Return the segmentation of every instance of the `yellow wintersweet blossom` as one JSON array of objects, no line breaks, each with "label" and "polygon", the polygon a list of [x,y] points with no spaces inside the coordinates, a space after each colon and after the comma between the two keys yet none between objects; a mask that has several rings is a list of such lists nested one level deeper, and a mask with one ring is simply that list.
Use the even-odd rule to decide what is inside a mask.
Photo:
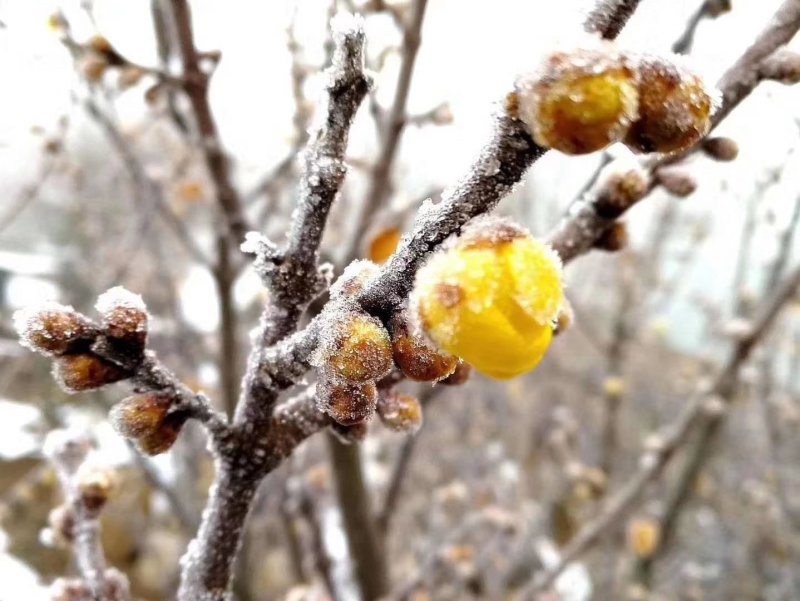
[{"label": "yellow wintersweet blossom", "polygon": [[441,348],[465,360],[486,375],[498,379],[509,379],[536,368],[549,346],[553,335],[553,324],[564,301],[560,259],[547,245],[535,239],[523,228],[507,221],[486,220],[467,230],[453,246],[435,255],[418,273],[412,297],[412,303],[424,331]]}]

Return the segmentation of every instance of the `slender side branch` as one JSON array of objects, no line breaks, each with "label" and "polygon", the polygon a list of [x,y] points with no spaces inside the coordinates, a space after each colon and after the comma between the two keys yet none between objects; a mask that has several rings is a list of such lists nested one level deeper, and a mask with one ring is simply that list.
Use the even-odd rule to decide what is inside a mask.
[{"label": "slender side branch", "polygon": [[191,105],[199,135],[205,161],[213,182],[218,202],[227,224],[231,240],[235,244],[240,244],[249,229],[239,195],[231,180],[228,161],[221,143],[216,123],[208,100],[209,74],[201,66],[201,55],[195,46],[190,9],[187,0],[170,0],[178,37],[178,43],[183,69],[182,84]]},{"label": "slender side branch", "polygon": [[528,599],[547,589],[571,562],[575,560],[597,542],[607,529],[618,522],[642,495],[648,484],[657,478],[671,458],[697,428],[708,428],[709,424],[718,423],[722,417],[733,393],[737,374],[757,343],[763,339],[781,309],[794,295],[800,282],[800,267],[798,267],[766,303],[748,334],[739,340],[726,363],[708,392],[700,395],[688,404],[686,409],[678,419],[659,434],[650,437],[646,449],[639,462],[639,469],[606,504],[600,515],[585,526],[563,550],[558,564],[546,572],[538,575],[524,590],[521,598]]}]

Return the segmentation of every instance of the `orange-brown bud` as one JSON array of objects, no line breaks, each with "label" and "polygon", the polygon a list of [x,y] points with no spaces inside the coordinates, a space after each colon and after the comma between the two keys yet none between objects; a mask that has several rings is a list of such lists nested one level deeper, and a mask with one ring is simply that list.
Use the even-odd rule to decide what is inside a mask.
[{"label": "orange-brown bud", "polygon": [[416,397],[406,394],[387,391],[381,395],[377,406],[377,410],[382,422],[393,431],[411,434],[416,433],[421,427],[423,419],[423,413],[421,403]]},{"label": "orange-brown bud", "polygon": [[347,426],[355,424],[370,418],[374,412],[378,395],[376,386],[374,382],[358,383],[341,383],[322,379],[317,385],[317,405],[320,410],[326,413],[339,424]]},{"label": "orange-brown bud", "polygon": [[395,315],[389,323],[392,341],[393,358],[396,365],[408,379],[423,382],[434,382],[442,380],[453,373],[458,362],[458,358],[446,352],[437,350],[421,336],[412,332],[407,313],[403,312]]},{"label": "orange-brown bud", "polygon": [[709,130],[715,102],[702,79],[668,58],[655,56],[646,56],[639,61],[639,117],[631,126],[625,139],[625,144],[634,151],[670,153],[687,149],[699,141]]},{"label": "orange-brown bud", "polygon": [[347,311],[337,316],[320,348],[319,360],[323,369],[335,377],[349,382],[362,383],[378,379],[387,373],[392,368],[392,350],[389,335],[378,319],[366,314],[354,311]]},{"label": "orange-brown bud", "polygon": [[102,56],[90,55],[82,59],[80,66],[80,70],[85,79],[91,83],[97,83],[101,81],[109,64]]},{"label": "orange-brown bud", "polygon": [[87,354],[65,355],[56,359],[54,363],[54,376],[56,380],[67,393],[74,393],[101,388],[106,385],[128,378],[130,374],[116,365],[105,360],[94,354],[86,353]]},{"label": "orange-brown bud", "polygon": [[102,324],[105,329],[106,335],[116,348],[130,354],[137,354],[143,351],[146,341],[148,325],[148,317],[145,305],[141,297],[120,286],[108,290],[99,296],[95,306],[102,317]]},{"label": "orange-brown bud", "polygon": [[110,65],[118,66],[126,63],[125,59],[119,54],[109,41],[108,39],[101,35],[95,35],[88,41],[88,47],[95,53],[103,58]]},{"label": "orange-brown bud", "polygon": [[162,392],[149,392],[128,397],[119,403],[111,410],[110,420],[115,430],[123,436],[134,440],[140,450],[149,455],[155,455],[167,451],[175,442],[188,416],[182,412],[169,412],[175,402],[174,397],[170,394]]},{"label": "orange-brown bud", "polygon": [[614,252],[619,251],[627,247],[629,242],[629,236],[627,227],[625,222],[615,222],[595,241],[594,246],[597,249],[610,252]]},{"label": "orange-brown bud", "polygon": [[439,383],[450,386],[459,386],[465,384],[469,379],[472,373],[473,369],[468,363],[462,360],[459,360],[452,374],[451,374]]},{"label": "orange-brown bud", "polygon": [[86,347],[97,331],[89,320],[71,307],[53,303],[47,303],[40,306],[17,311],[14,316],[14,324],[22,344],[33,351],[50,356],[59,356],[69,352],[73,352],[82,347]]},{"label": "orange-brown bud", "polygon": [[81,501],[88,512],[96,514],[105,506],[116,483],[114,473],[108,470],[92,470],[78,476],[78,490]]}]

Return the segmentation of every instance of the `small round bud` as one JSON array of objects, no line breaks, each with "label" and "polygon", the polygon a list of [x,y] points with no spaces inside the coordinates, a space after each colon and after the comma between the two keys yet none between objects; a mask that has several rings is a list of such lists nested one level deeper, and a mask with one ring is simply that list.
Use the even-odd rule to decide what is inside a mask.
[{"label": "small round bud", "polygon": [[561,335],[571,327],[575,320],[575,316],[570,302],[565,298],[564,303],[559,312],[555,322],[554,335]]},{"label": "small round bud", "polygon": [[358,383],[341,383],[333,381],[321,380],[317,385],[317,395],[316,400],[319,410],[328,414],[333,420],[342,425],[349,426],[368,419],[374,414],[378,395],[376,386],[374,382]]},{"label": "small round bud", "polygon": [[54,363],[54,377],[66,393],[75,393],[83,391],[97,389],[109,384],[128,378],[130,374],[121,368],[93,354],[88,354],[67,355],[57,358]]},{"label": "small round bud", "polygon": [[554,53],[547,57],[537,73],[517,83],[518,117],[525,123],[536,142],[542,146],[555,149],[568,154],[583,154],[597,151],[623,138],[629,125],[637,117],[637,74],[630,61],[609,43],[603,41],[599,46]]},{"label": "small round bud", "polygon": [[469,379],[472,373],[472,367],[460,358],[452,374],[451,374],[444,379],[439,383],[449,386],[459,386],[465,384]]},{"label": "small round bud", "polygon": [[610,219],[615,219],[644,197],[649,189],[649,180],[644,171],[639,166],[620,169],[620,165],[614,162],[606,169],[601,177],[601,184],[594,203],[596,210],[600,216]]},{"label": "small round bud", "polygon": [[627,247],[629,242],[629,235],[627,225],[623,222],[618,221],[611,224],[595,242],[593,246],[597,249],[609,252],[617,252]]},{"label": "small round bud", "polygon": [[118,66],[126,63],[125,59],[118,53],[107,38],[101,35],[95,35],[88,41],[88,46],[91,51],[105,60],[109,65]]},{"label": "small round bud", "polygon": [[379,268],[375,263],[365,260],[357,260],[349,264],[344,270],[342,274],[330,288],[330,295],[332,299],[350,298],[360,293],[364,288],[379,272]]},{"label": "small round bud", "polygon": [[93,470],[78,475],[78,490],[82,504],[92,514],[96,514],[105,506],[114,487],[116,482],[113,471],[105,470]]},{"label": "small round bud", "polygon": [[102,323],[109,341],[113,343],[118,350],[123,350],[129,353],[136,354],[143,352],[146,341],[148,325],[148,317],[145,304],[140,296],[129,291],[121,286],[117,286],[108,290],[98,297],[95,307],[102,317]]},{"label": "small round bud", "polygon": [[75,516],[71,507],[67,505],[60,505],[52,510],[48,516],[48,525],[52,534],[52,540],[56,543],[62,546],[68,546],[74,540]]},{"label": "small round bud", "polygon": [[369,259],[378,264],[381,264],[387,261],[395,251],[401,238],[401,231],[395,226],[390,228],[386,228],[378,232],[372,239],[369,244]]},{"label": "small round bud", "polygon": [[392,367],[392,350],[389,335],[379,320],[369,315],[355,311],[346,311],[336,317],[320,349],[320,359],[323,369],[336,377],[349,382],[362,383],[378,379],[387,373]]},{"label": "small round bud", "polygon": [[739,149],[738,144],[730,138],[724,137],[714,137],[712,138],[707,138],[702,142],[702,147],[705,153],[712,158],[718,161],[725,162],[729,162],[734,160],[738,157]]},{"label": "small round bud", "polygon": [[156,455],[169,450],[176,440],[188,416],[183,412],[170,411],[176,401],[171,394],[160,392],[149,392],[128,397],[119,403],[112,409],[109,418],[116,431],[125,437],[133,440],[141,451],[148,455]]},{"label": "small round bud", "polygon": [[53,303],[45,304],[17,311],[14,315],[14,326],[20,338],[22,345],[36,352],[50,356],[58,356],[77,350],[82,346],[87,346],[96,332],[90,321],[71,307]]},{"label": "small round bud", "polygon": [[619,400],[625,395],[626,389],[625,381],[622,377],[616,376],[610,376],[604,380],[603,387],[604,393],[608,398]]},{"label": "small round bud", "polygon": [[655,520],[651,518],[638,518],[633,520],[628,524],[627,535],[628,549],[641,559],[646,559],[652,556],[657,549],[660,542],[661,534],[660,524]]},{"label": "small round bud", "polygon": [[402,312],[395,315],[390,322],[389,327],[391,333],[393,357],[395,363],[405,376],[414,381],[427,382],[436,382],[452,374],[456,367],[458,360],[454,355],[437,350],[420,336],[413,333],[406,313]]},{"label": "small round bud", "polygon": [[109,64],[102,56],[90,55],[83,58],[80,64],[80,71],[86,80],[91,83],[97,83],[101,81]]},{"label": "small round bud", "polygon": [[548,348],[552,338],[552,324],[564,302],[560,259],[547,245],[535,239],[523,228],[505,220],[485,219],[472,224],[451,247],[434,255],[418,273],[411,298],[413,310],[423,329],[438,347],[467,361],[482,373],[498,379],[508,379],[534,369]]},{"label": "small round bud", "polygon": [[368,434],[368,421],[364,421],[349,425],[343,425],[335,422],[331,425],[331,429],[339,440],[346,444],[351,444],[363,442]]},{"label": "small round bud", "polygon": [[657,170],[656,175],[658,182],[669,192],[673,195],[682,198],[690,196],[697,189],[697,182],[695,178],[683,168],[679,167],[665,167]]},{"label": "small round bud", "polygon": [[702,79],[684,67],[676,64],[677,57],[669,58],[654,56],[646,56],[639,61],[639,117],[631,126],[625,139],[625,144],[634,151],[647,153],[652,152],[668,153],[684,150],[692,146],[709,132],[715,101]]},{"label": "small round bud", "polygon": [[414,434],[421,428],[423,417],[422,406],[417,398],[410,395],[388,391],[380,396],[377,408],[378,414],[385,426],[394,431],[409,434]]}]

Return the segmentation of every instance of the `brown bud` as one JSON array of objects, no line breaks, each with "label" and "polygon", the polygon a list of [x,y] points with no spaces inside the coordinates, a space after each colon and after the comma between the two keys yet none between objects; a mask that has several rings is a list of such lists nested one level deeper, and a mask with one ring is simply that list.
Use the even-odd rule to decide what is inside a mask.
[{"label": "brown bud", "polygon": [[71,507],[67,505],[60,505],[52,510],[48,516],[48,525],[52,533],[54,542],[63,546],[68,546],[74,539],[75,516]]},{"label": "brown bud", "polygon": [[558,314],[553,332],[554,336],[562,334],[571,327],[575,320],[575,316],[570,302],[566,298]]},{"label": "brown bud", "polygon": [[87,353],[85,354],[67,355],[57,358],[54,363],[54,377],[64,390],[69,393],[73,393],[100,388],[104,386],[130,377],[129,373],[114,364],[107,361],[94,354]]},{"label": "brown bud", "polygon": [[337,317],[332,326],[330,333],[321,347],[321,359],[323,368],[335,376],[349,382],[361,383],[378,379],[387,373],[392,367],[392,351],[390,338],[380,321],[370,315],[353,311],[348,311]]},{"label": "brown bud", "polygon": [[95,328],[89,320],[71,307],[53,303],[46,304],[17,311],[14,316],[14,324],[22,344],[34,351],[49,356],[59,356],[88,346],[96,332]]},{"label": "brown bud", "polygon": [[627,541],[629,550],[633,552],[637,557],[644,559],[652,556],[659,546],[661,537],[661,531],[660,524],[655,520],[651,518],[637,518],[629,521],[627,532]]},{"label": "brown bud", "polygon": [[149,87],[148,87],[144,94],[144,98],[145,102],[149,105],[154,105],[160,98],[163,86],[159,83],[157,83]]},{"label": "brown bud", "polygon": [[700,77],[675,63],[674,59],[656,56],[645,56],[639,62],[639,117],[631,126],[625,138],[625,144],[634,151],[669,153],[687,149],[699,141],[710,129],[710,118],[714,108],[714,99]]},{"label": "brown bud", "polygon": [[78,490],[80,497],[82,503],[88,512],[95,514],[99,512],[106,504],[115,485],[115,480],[114,473],[108,470],[93,470],[83,474],[79,474],[78,481]]},{"label": "brown bud", "polygon": [[364,288],[379,272],[378,266],[373,262],[366,260],[356,260],[346,267],[343,273],[331,287],[330,292],[331,297],[335,299],[352,297],[361,292]]},{"label": "brown bud", "polygon": [[368,433],[368,422],[366,421],[359,422],[349,425],[343,425],[335,422],[331,425],[331,429],[340,441],[346,444],[360,443],[365,439]]},{"label": "brown bud", "polygon": [[108,63],[102,56],[90,55],[83,58],[80,64],[80,70],[86,80],[91,83],[97,83],[101,81],[105,72],[108,67]]},{"label": "brown bud", "polygon": [[406,311],[395,315],[389,323],[392,341],[393,358],[395,363],[405,376],[412,380],[423,382],[436,382],[452,374],[458,362],[456,357],[445,352],[437,350],[419,335],[412,333]]},{"label": "brown bud", "polygon": [[460,359],[457,363],[453,373],[448,376],[439,383],[450,386],[459,386],[465,384],[469,379],[472,373],[473,368],[466,362]]},{"label": "brown bud", "polygon": [[732,139],[725,137],[715,137],[711,138],[707,138],[702,142],[702,147],[705,153],[712,158],[718,161],[727,162],[735,160],[738,156],[739,150],[738,144]]},{"label": "brown bud", "polygon": [[320,410],[326,413],[339,424],[346,425],[352,425],[370,418],[374,412],[378,395],[376,386],[374,382],[358,383],[341,383],[322,379],[317,385],[317,405]]},{"label": "brown bud", "polygon": [[647,176],[641,168],[637,167],[621,169],[617,164],[612,164],[602,178],[600,187],[594,205],[599,215],[609,219],[615,219],[643,198],[649,190],[649,182]]},{"label": "brown bud", "polygon": [[637,115],[637,73],[630,61],[609,43],[603,42],[594,47],[573,49],[567,52],[556,52],[547,57],[539,71],[517,83],[517,109],[519,117],[525,124],[538,144],[569,154],[582,154],[596,151],[622,139],[630,123]]},{"label": "brown bud", "polygon": [[102,317],[102,322],[106,335],[115,348],[128,354],[138,354],[143,351],[146,341],[148,325],[148,317],[145,305],[141,297],[120,286],[110,289],[98,297],[95,307]]},{"label": "brown bud", "polygon": [[175,402],[174,396],[164,392],[149,392],[128,397],[119,403],[112,409],[109,418],[115,430],[123,436],[134,440],[140,450],[149,455],[156,455],[166,451],[174,444],[188,416],[183,412],[170,411]]},{"label": "brown bud", "polygon": [[688,197],[697,189],[697,182],[695,178],[684,169],[680,167],[666,167],[657,170],[656,175],[659,183],[669,192],[675,196],[682,198]]},{"label": "brown bud", "polygon": [[627,227],[625,223],[617,221],[611,224],[595,242],[594,248],[605,251],[612,252],[619,251],[627,247],[629,240],[629,236]]},{"label": "brown bud", "polygon": [[390,429],[397,432],[412,434],[416,433],[422,425],[423,415],[422,407],[419,400],[414,396],[390,391],[386,391],[379,398],[377,410],[382,422]]}]

